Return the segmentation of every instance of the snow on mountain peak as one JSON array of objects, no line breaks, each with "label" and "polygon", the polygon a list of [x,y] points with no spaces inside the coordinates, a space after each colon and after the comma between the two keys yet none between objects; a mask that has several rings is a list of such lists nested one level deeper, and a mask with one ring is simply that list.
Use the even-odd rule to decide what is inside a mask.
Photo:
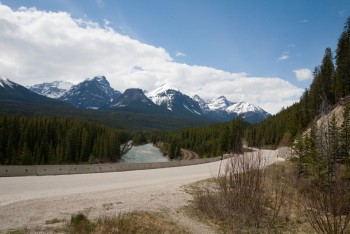
[{"label": "snow on mountain peak", "polygon": [[208,109],[208,107],[207,102],[197,95],[194,95],[192,98],[193,100],[197,102],[202,110],[204,110]]},{"label": "snow on mountain peak", "polygon": [[179,91],[178,89],[173,87],[173,86],[168,83],[163,83],[162,85],[155,89],[149,92],[147,92],[147,95],[150,99],[150,97],[154,97],[160,94],[164,93],[168,90],[172,90]]},{"label": "snow on mountain peak", "polygon": [[225,110],[230,106],[234,104],[234,103],[227,100],[225,96],[221,96],[217,98],[212,100],[207,103],[209,109],[212,110]]},{"label": "snow on mountain peak", "polygon": [[228,107],[226,110],[228,113],[232,113],[234,112],[238,114],[250,112],[261,112],[262,110],[262,109],[255,106],[251,104],[244,102],[238,102],[240,103],[236,103]]},{"label": "snow on mountain peak", "polygon": [[4,77],[0,76],[0,86],[4,87],[4,89],[6,85],[7,86],[11,88],[13,88],[14,83],[8,79]]},{"label": "snow on mountain peak", "polygon": [[159,106],[163,104],[165,104],[166,105],[168,110],[172,111],[172,101],[177,92],[179,92],[178,89],[174,88],[170,85],[168,83],[164,83],[159,87],[152,91],[146,93],[146,96],[154,103]]},{"label": "snow on mountain peak", "polygon": [[73,85],[72,83],[64,81],[54,81],[50,83],[46,83],[38,84],[28,87],[30,90],[35,92],[41,95],[47,96],[48,97],[57,99],[64,95],[68,90],[70,90]]},{"label": "snow on mountain peak", "polygon": [[106,78],[105,76],[99,75],[100,76],[96,76],[92,78],[86,78],[85,81],[95,81],[105,83],[105,82],[109,83]]}]

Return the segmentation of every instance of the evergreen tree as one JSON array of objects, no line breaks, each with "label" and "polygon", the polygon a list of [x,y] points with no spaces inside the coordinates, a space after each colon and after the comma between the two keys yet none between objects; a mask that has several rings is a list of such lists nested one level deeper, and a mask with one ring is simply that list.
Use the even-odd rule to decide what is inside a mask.
[{"label": "evergreen tree", "polygon": [[341,126],[340,139],[340,153],[343,160],[346,164],[350,165],[350,106],[346,106],[343,112],[343,121]]},{"label": "evergreen tree", "polygon": [[37,117],[9,116],[0,114],[0,164],[11,164],[15,165],[26,164],[44,164],[67,163],[83,163],[88,161],[89,157],[92,153],[98,156],[101,161],[116,161],[120,156],[120,143],[127,139],[127,135],[115,129],[110,129],[98,124],[85,121],[80,121],[63,118],[49,117],[41,118]]},{"label": "evergreen tree", "polygon": [[350,95],[350,17],[349,17],[346,22],[344,28],[344,29],[338,41],[338,44],[336,52],[336,64],[337,66],[335,74],[335,96],[336,100],[338,100],[343,97]]},{"label": "evergreen tree", "polygon": [[335,97],[334,93],[335,91],[334,72],[334,68],[332,52],[330,48],[325,49],[325,54],[323,58],[321,67],[320,68],[320,76],[322,88],[322,95],[324,99],[325,99],[332,104],[336,103],[335,102]]}]

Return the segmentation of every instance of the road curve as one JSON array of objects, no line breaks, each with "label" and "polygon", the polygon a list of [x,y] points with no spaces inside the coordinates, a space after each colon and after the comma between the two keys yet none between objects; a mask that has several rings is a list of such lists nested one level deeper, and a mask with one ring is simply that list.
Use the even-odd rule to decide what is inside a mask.
[{"label": "road curve", "polygon": [[[38,226],[45,226],[46,221],[56,219],[69,220],[71,213],[83,212],[92,218],[107,215],[112,215],[131,210],[146,210],[150,211],[169,210],[174,211],[184,205],[191,199],[191,195],[187,194],[183,186],[191,183],[217,175],[221,161],[211,163],[188,166],[146,170],[105,173],[83,174],[54,176],[0,177],[0,233],[10,229],[25,227],[32,228]],[[274,162],[276,156],[272,155],[268,164]]]}]

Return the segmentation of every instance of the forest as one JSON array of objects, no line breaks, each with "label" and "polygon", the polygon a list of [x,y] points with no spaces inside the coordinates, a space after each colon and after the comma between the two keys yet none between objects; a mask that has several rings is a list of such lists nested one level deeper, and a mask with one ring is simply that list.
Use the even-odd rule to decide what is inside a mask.
[{"label": "forest", "polygon": [[0,164],[5,165],[21,165],[44,164],[80,163],[93,162],[116,162],[120,157],[120,145],[128,139],[127,134],[122,131],[106,127],[100,124],[87,121],[59,117],[35,117],[0,114]]}]

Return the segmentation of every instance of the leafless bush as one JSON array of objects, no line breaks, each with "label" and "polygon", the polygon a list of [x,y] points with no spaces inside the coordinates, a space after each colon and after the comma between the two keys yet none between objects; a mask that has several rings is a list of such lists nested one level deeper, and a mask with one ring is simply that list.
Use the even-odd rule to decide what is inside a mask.
[{"label": "leafless bush", "polygon": [[[290,199],[287,197],[288,189],[288,185],[286,175],[285,167],[276,166],[272,165],[269,169],[270,169],[266,176],[267,178],[265,182],[265,189],[267,190],[269,201],[268,207],[270,207],[271,215],[269,221],[270,226],[273,226],[277,221],[281,212],[282,208],[286,205],[286,200]],[[290,210],[285,210],[284,213],[286,219],[289,216]]]},{"label": "leafless bush", "polygon": [[316,232],[329,234],[332,233],[350,233],[349,223],[350,224],[350,182],[345,180],[338,178],[332,182],[332,184],[326,187],[320,187],[311,182],[303,186],[302,194],[305,217],[310,225]]},{"label": "leafless bush", "polygon": [[272,186],[272,196],[268,200],[265,188],[266,176],[264,165],[264,158],[258,153],[250,153],[242,155],[231,158],[220,176],[215,181],[215,185],[210,188],[203,189],[197,192],[194,197],[194,203],[199,210],[211,218],[215,220],[232,223],[235,229],[248,228],[260,228],[272,225],[276,220],[282,204],[282,197],[285,189],[281,184]]}]

